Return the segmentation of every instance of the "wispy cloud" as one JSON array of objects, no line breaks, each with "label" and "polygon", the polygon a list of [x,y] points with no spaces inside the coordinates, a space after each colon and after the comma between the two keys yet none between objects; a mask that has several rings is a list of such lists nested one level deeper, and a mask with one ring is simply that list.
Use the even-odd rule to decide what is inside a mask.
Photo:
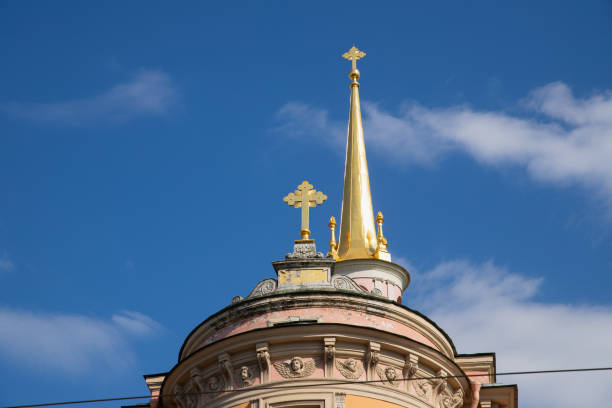
[{"label": "wispy cloud", "polygon": [[[518,102],[525,115],[515,115],[502,111],[480,111],[467,106],[456,106],[440,109],[433,109],[414,102],[405,104],[394,114],[373,103],[364,103],[366,140],[374,152],[381,152],[403,164],[431,165],[453,151],[464,151],[483,164],[497,166],[507,165],[520,166],[535,180],[558,185],[578,185],[590,188],[605,197],[612,204],[612,167],[609,162],[612,155],[612,93],[607,91],[585,98],[576,98],[566,83],[556,82],[534,90],[525,99]],[[334,141],[345,132],[346,122],[331,120],[326,110],[293,101],[280,109],[277,115],[281,124],[276,130],[298,132]]]},{"label": "wispy cloud", "polygon": [[8,272],[10,272],[15,269],[14,268],[14,264],[10,258],[9,258],[8,254],[4,253],[0,258],[0,274]]},{"label": "wispy cloud", "polygon": [[[477,264],[456,260],[443,263],[426,272],[414,274],[409,306],[418,308],[432,318],[452,337],[460,353],[497,352],[498,371],[503,371],[612,366],[612,308],[598,306],[545,303],[536,301],[537,292],[542,283],[541,279],[525,277],[491,263]],[[609,386],[612,382],[612,372],[599,372],[532,376],[499,377],[498,382],[519,384],[519,395],[521,407],[548,407],[605,406],[609,404]]]},{"label": "wispy cloud", "polygon": [[8,308],[0,308],[0,358],[41,370],[51,370],[72,373],[84,372],[96,368],[110,369],[115,370],[124,368],[134,361],[134,354],[129,342],[135,338],[154,334],[162,327],[150,318],[137,312],[125,311],[114,315],[109,319],[102,319],[76,314],[65,314],[39,313]]},{"label": "wispy cloud", "polygon": [[171,77],[162,71],[150,70],[142,70],[127,82],[118,84],[99,94],[79,99],[46,103],[32,103],[14,102],[2,106],[2,110],[13,116],[40,122],[53,122],[70,124],[74,125],[97,121],[120,122],[136,116],[147,115],[161,115],[166,113],[177,100],[178,93]]}]

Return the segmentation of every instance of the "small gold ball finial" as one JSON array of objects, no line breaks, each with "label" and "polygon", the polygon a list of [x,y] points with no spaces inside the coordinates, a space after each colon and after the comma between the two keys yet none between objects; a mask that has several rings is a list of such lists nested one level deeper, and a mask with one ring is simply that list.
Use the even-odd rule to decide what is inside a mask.
[{"label": "small gold ball finial", "polygon": [[374,256],[379,259],[391,262],[391,256],[388,250],[388,243],[386,239],[383,234],[383,227],[384,219],[383,215],[381,211],[379,211],[376,217],[376,222],[378,227],[377,238],[377,248]]},{"label": "small gold ball finial", "polygon": [[335,238],[335,228],[337,224],[336,223],[335,217],[332,216],[329,221],[328,226],[330,229],[330,239],[329,246],[330,248],[327,254],[327,257],[337,260],[338,258],[337,248],[338,250],[338,244]]},{"label": "small gold ball finial", "polygon": [[335,218],[336,217],[331,216],[330,220],[329,221],[328,226],[329,228],[336,227],[337,225]]}]

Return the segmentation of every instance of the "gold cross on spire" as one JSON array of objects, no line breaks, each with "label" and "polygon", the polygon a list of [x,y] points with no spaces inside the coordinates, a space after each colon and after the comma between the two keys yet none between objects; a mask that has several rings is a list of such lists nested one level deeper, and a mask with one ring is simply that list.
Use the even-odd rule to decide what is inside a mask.
[{"label": "gold cross on spire", "polygon": [[282,200],[295,208],[301,208],[301,230],[300,232],[302,240],[310,240],[309,219],[309,208],[323,203],[327,199],[326,195],[319,191],[314,190],[312,185],[307,181],[303,181],[304,182],[297,187],[299,188],[282,199]]},{"label": "gold cross on spire", "polygon": [[348,60],[352,60],[352,70],[356,70],[356,61],[366,56],[366,53],[361,51],[354,46],[350,49],[350,50],[343,54],[342,57]]}]

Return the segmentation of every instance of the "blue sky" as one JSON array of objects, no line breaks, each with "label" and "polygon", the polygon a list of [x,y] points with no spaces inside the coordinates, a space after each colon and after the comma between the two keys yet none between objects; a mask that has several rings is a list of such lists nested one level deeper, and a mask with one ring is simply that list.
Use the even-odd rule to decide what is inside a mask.
[{"label": "blue sky", "polygon": [[[413,282],[404,294],[404,303],[433,317],[454,339],[460,352],[496,351],[499,369],[540,369],[612,365],[612,276],[612,54],[612,3],[606,2],[315,2],[170,3],[166,2],[0,2],[0,288],[0,401],[2,405],[147,393],[140,374],[166,371],[174,365],[182,341],[194,326],[239,295],[246,295],[259,280],[275,275],[269,262],[282,258],[299,234],[299,213],[281,200],[305,178],[330,198],[311,212],[311,229],[321,251],[326,249],[328,217],[340,217],[350,64],[339,57],[354,43],[368,54],[359,64],[374,211],[383,210],[391,255],[412,272]],[[602,405],[611,376],[601,374],[501,379],[505,383],[519,383],[522,407]]]}]

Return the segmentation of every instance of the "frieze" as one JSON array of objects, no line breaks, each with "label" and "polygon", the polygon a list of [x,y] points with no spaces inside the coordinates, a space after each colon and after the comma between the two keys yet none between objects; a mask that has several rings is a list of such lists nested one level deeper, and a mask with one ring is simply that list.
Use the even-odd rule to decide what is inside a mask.
[{"label": "frieze", "polygon": [[307,377],[313,374],[315,367],[315,363],[313,359],[305,359],[296,356],[289,360],[281,362],[274,362],[273,364],[276,369],[282,377],[287,378],[298,378]]}]

